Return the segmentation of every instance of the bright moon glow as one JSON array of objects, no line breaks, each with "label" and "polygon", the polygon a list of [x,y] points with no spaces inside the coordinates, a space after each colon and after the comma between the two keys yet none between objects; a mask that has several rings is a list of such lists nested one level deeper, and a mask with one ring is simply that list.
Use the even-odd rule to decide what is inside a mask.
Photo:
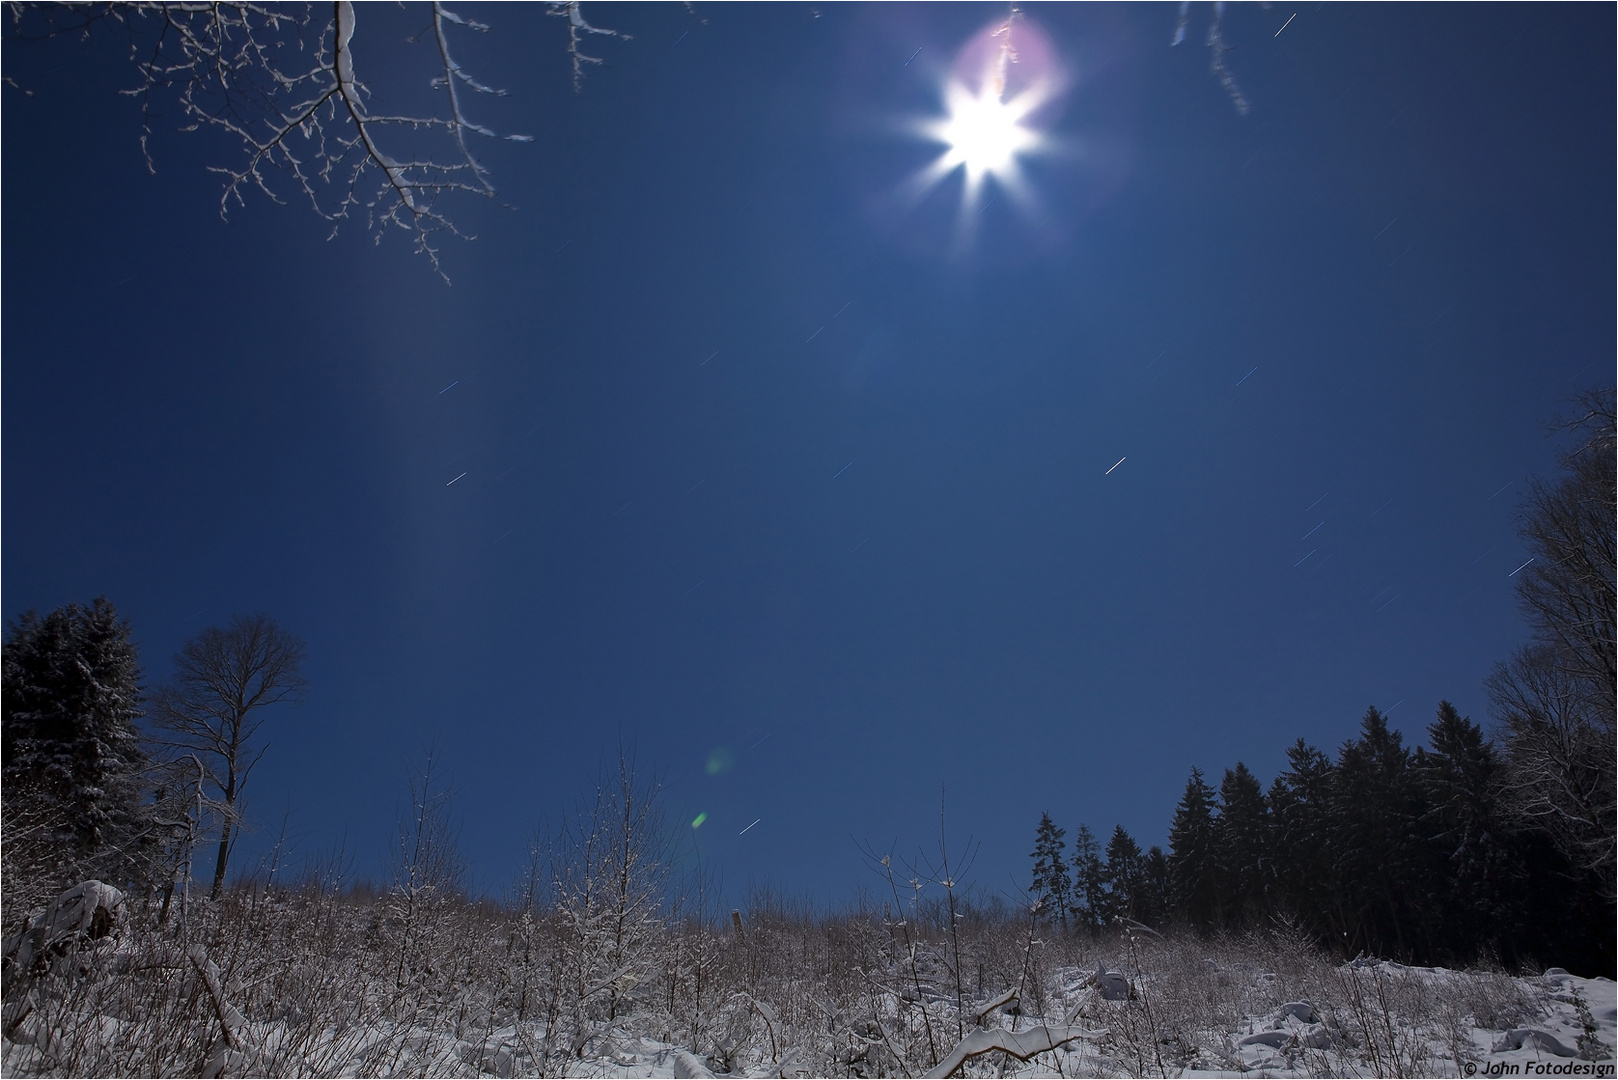
[{"label": "bright moon glow", "polygon": [[1066,153],[1060,140],[1044,131],[1053,120],[1047,107],[1064,92],[1067,77],[1048,39],[1014,7],[1005,22],[985,28],[961,49],[941,90],[941,114],[928,118],[915,118],[905,125],[911,134],[943,147],[933,159],[902,182],[895,194],[900,204],[914,209],[956,174],[963,176],[953,248],[961,254],[970,246],[984,212],[995,198],[985,198],[988,179],[993,176],[996,192],[1034,220],[1042,216],[1038,200],[1024,171],[1025,159],[1037,154]]},{"label": "bright moon glow", "polygon": [[1048,139],[1025,122],[1050,97],[1051,87],[1036,84],[1006,101],[995,80],[986,79],[984,89],[975,92],[963,82],[951,81],[944,90],[944,115],[918,123],[914,130],[925,139],[942,144],[945,151],[908,181],[909,198],[918,200],[956,171],[964,171],[965,179],[962,195],[962,241],[972,230],[987,178],[993,176],[1000,190],[1017,203],[1030,204],[1032,197],[1022,174],[1019,158],[1045,150]]},{"label": "bright moon glow", "polygon": [[987,86],[980,95],[974,95],[963,85],[953,82],[946,92],[945,100],[947,116],[931,124],[929,133],[948,147],[940,165],[948,172],[964,164],[972,187],[986,174],[1015,172],[1017,155],[1033,149],[1039,142],[1039,134],[1021,125],[1037,95],[1025,93],[1007,104]]}]

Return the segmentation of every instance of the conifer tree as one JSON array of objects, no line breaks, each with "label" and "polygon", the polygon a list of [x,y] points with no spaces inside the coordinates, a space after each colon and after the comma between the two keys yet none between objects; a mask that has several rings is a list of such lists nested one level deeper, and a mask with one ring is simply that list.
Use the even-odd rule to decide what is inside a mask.
[{"label": "conifer tree", "polygon": [[1183,796],[1175,811],[1169,834],[1170,848],[1167,863],[1174,914],[1199,932],[1208,932],[1221,920],[1213,838],[1216,803],[1215,793],[1205,782],[1199,769],[1193,768]]},{"label": "conifer tree", "polygon": [[1386,717],[1372,706],[1363,718],[1361,738],[1344,743],[1338,755],[1333,808],[1333,847],[1336,853],[1335,876],[1349,914],[1348,948],[1384,955],[1407,956],[1421,943],[1411,911],[1412,901],[1417,900],[1425,845],[1419,837],[1420,797],[1409,754],[1398,731],[1389,728]]},{"label": "conifer tree", "polygon": [[8,878],[48,892],[94,874],[125,884],[136,872],[145,816],[142,806],[141,775],[146,762],[135,721],[140,717],[141,672],[129,625],[103,596],[87,607],[72,603],[41,617],[29,610],[10,629],[3,649],[3,780]]},{"label": "conifer tree", "polygon": [[1154,844],[1147,852],[1143,861],[1143,873],[1141,893],[1137,900],[1137,920],[1148,926],[1157,927],[1167,924],[1170,919],[1172,908],[1172,885],[1168,859],[1161,847]]},{"label": "conifer tree", "polygon": [[1138,844],[1121,825],[1116,826],[1106,848],[1105,880],[1106,890],[1105,912],[1108,923],[1121,918],[1141,921],[1137,910],[1144,891],[1145,871],[1143,854]]},{"label": "conifer tree", "polygon": [[1083,926],[1093,931],[1103,926],[1107,918],[1107,895],[1105,879],[1105,865],[1102,861],[1100,847],[1093,833],[1086,824],[1081,824],[1075,833],[1070,864],[1073,882],[1074,914],[1082,917]]},{"label": "conifer tree", "polygon": [[1173,818],[1168,856],[1154,849],[1143,856],[1121,829],[1115,833],[1102,866],[1100,900],[1090,905],[1104,920],[1120,913],[1151,926],[1161,909],[1198,931],[1254,925],[1253,921],[1277,916],[1326,947],[1347,956],[1363,953],[1424,963],[1473,964],[1480,956],[1514,965],[1555,963],[1582,971],[1610,972],[1617,947],[1609,895],[1590,867],[1579,865],[1558,840],[1523,817],[1503,776],[1510,764],[1477,726],[1444,701],[1427,732],[1430,748],[1409,749],[1379,710],[1367,710],[1358,737],[1343,743],[1335,761],[1300,739],[1287,750],[1288,765],[1263,794],[1256,777],[1240,763],[1226,772],[1217,794],[1194,769]]},{"label": "conifer tree", "polygon": [[1043,907],[1065,928],[1070,900],[1071,885],[1068,868],[1063,858],[1065,830],[1056,827],[1047,813],[1043,813],[1036,834],[1036,845],[1030,857],[1034,858],[1032,892],[1043,903]]},{"label": "conifer tree", "polygon": [[1245,765],[1238,762],[1234,769],[1226,770],[1220,786],[1221,813],[1214,825],[1214,845],[1220,894],[1222,898],[1226,925],[1233,928],[1253,924],[1267,909],[1267,857],[1268,812],[1259,783]]},{"label": "conifer tree", "polygon": [[1275,864],[1276,906],[1324,943],[1341,946],[1348,925],[1335,884],[1332,841],[1334,765],[1325,753],[1299,739],[1286,751],[1289,767],[1275,778],[1267,798],[1271,812],[1270,847]]},{"label": "conifer tree", "polygon": [[1425,911],[1436,925],[1434,933],[1444,957],[1452,962],[1470,962],[1480,946],[1491,945],[1499,952],[1499,933],[1516,922],[1512,912],[1524,883],[1500,802],[1497,754],[1478,726],[1460,714],[1450,702],[1442,701],[1427,734],[1432,750],[1418,750],[1414,762],[1426,797],[1421,831],[1432,844],[1432,871]]}]

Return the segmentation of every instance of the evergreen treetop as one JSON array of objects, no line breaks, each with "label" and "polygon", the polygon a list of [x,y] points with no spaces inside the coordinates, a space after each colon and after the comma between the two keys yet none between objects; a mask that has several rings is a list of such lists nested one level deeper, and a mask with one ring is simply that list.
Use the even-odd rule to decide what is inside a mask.
[{"label": "evergreen treetop", "polygon": [[117,877],[110,865],[95,869],[115,853],[127,857],[142,823],[141,780],[146,761],[136,723],[141,715],[141,673],[129,626],[103,596],[87,607],[72,603],[42,617],[30,610],[9,628],[0,662],[0,696],[3,700],[3,780],[9,839],[55,864],[53,871],[62,882],[78,873],[98,872]]},{"label": "evergreen treetop", "polygon": [[1043,813],[1036,832],[1036,844],[1031,856],[1034,860],[1032,890],[1035,895],[1062,925],[1066,927],[1067,913],[1071,903],[1071,886],[1068,868],[1062,857],[1065,831],[1054,824],[1048,813]]},{"label": "evergreen treetop", "polygon": [[1198,769],[1193,768],[1183,796],[1174,813],[1169,834],[1170,848],[1167,863],[1173,909],[1195,929],[1206,932],[1220,919],[1218,886],[1215,880],[1214,826],[1217,798]]}]

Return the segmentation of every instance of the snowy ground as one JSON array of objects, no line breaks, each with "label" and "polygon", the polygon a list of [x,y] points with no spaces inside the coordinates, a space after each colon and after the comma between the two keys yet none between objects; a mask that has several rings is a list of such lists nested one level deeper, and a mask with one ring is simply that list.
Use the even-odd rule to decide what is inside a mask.
[{"label": "snowy ground", "polygon": [[[1121,1039],[1113,1032],[1098,1040],[1081,1040],[1022,1064],[993,1053],[969,1066],[970,1074],[983,1075],[982,1064],[991,1064],[993,1075],[1028,1077],[1140,1076],[1221,1077],[1420,1076],[1499,1077],[1613,1077],[1618,1004],[1613,980],[1579,978],[1553,968],[1542,977],[1514,979],[1528,998],[1542,1003],[1536,1018],[1510,1028],[1491,1028],[1468,1014],[1459,1017],[1458,1037],[1440,1038],[1389,1017],[1380,1046],[1344,1030],[1331,1005],[1297,1000],[1267,1014],[1243,1017],[1221,1048],[1204,1049],[1197,1060],[1182,1066],[1151,1055],[1144,1069],[1138,1052],[1120,1052]],[[580,1063],[573,1074],[607,1077],[684,1077],[714,1075],[709,1064],[680,1047],[622,1033],[615,1053]],[[1426,984],[1436,1000],[1443,1001],[1468,974],[1437,968],[1410,968],[1384,960],[1374,972],[1390,979],[1414,979]],[[817,1076],[788,1048],[777,1061],[759,1062],[728,1075],[755,1077]],[[1137,992],[1135,999],[1107,1002],[1105,1006],[1120,1015],[1145,1012],[1147,1005]],[[1095,980],[1070,969],[1063,973],[1077,989]],[[499,1035],[514,1040],[514,1030]]]},{"label": "snowy ground", "polygon": [[992,917],[929,925],[872,911],[829,916],[759,911],[745,926],[648,916],[624,932],[592,909],[525,912],[457,902],[405,909],[397,899],[306,893],[246,894],[197,908],[186,925],[165,927],[127,912],[105,936],[93,936],[89,904],[69,911],[70,947],[52,948],[30,963],[9,940],[0,1064],[4,1076],[923,1076],[955,1068],[964,1076],[1613,1076],[1618,1001],[1609,979],[1407,967],[1387,961],[1338,962],[1282,929],[1215,939],[1127,931],[1094,937]]},{"label": "snowy ground", "polygon": [[[1150,980],[1124,980],[1134,995],[1108,1001],[1094,973],[1066,968],[1058,973],[1069,998],[1086,1018],[1092,1035],[1020,1063],[995,1051],[968,1062],[960,1075],[1046,1076],[1315,1077],[1323,1076],[1612,1077],[1618,1005],[1612,980],[1577,978],[1560,971],[1512,980],[1526,1000],[1537,1003],[1532,1016],[1506,1028],[1458,1011],[1470,973],[1378,963],[1369,969],[1345,966],[1345,975],[1362,980],[1369,1008],[1362,1011],[1352,1002],[1292,1000],[1262,1014],[1245,1016],[1220,1039],[1203,1046],[1186,1062],[1173,1044],[1155,1045],[1143,1038],[1151,1022]],[[329,1032],[326,1075],[534,1076],[533,1032],[512,1024],[474,1042],[425,1027]],[[602,1077],[815,1076],[829,1073],[821,1050],[777,1044],[774,1055],[744,1052],[731,1060],[729,1074],[714,1059],[622,1027],[602,1025],[589,1047],[566,1063],[565,1075]],[[267,1061],[291,1062],[276,1052],[289,1033],[283,1023],[249,1023],[240,1033],[241,1053],[220,1046],[201,1069],[204,1075],[260,1075]],[[5,1042],[3,1064],[6,1076],[61,1074],[40,1046]],[[1406,1022],[1393,1011],[1395,988],[1413,981],[1424,985],[1437,1015]],[[103,1016],[95,1036],[117,1043],[140,1025]],[[1001,1015],[989,1024],[1026,1033],[1042,1025]],[[385,1068],[376,1052],[386,1046]],[[1111,1017],[1107,1029],[1092,1026]]]},{"label": "snowy ground", "polygon": [[[1364,1075],[1368,1066],[1391,1064],[1403,1066],[1391,1075],[1482,1076],[1613,1076],[1618,1001],[1613,980],[1581,979],[1554,968],[1538,979],[1518,979],[1524,990],[1544,1003],[1539,1016],[1504,1030],[1481,1025],[1475,1016],[1463,1016],[1458,1039],[1442,1039],[1408,1028],[1401,1034],[1404,1046],[1391,1045],[1383,1062],[1367,1061],[1363,1051],[1334,1052],[1332,1036],[1316,1016],[1299,1015],[1303,1010],[1287,1007],[1265,1016],[1249,1017],[1232,1036],[1232,1052],[1242,1068],[1191,1068],[1180,1075],[1216,1077],[1250,1075],[1278,1076]],[[1379,968],[1425,981],[1442,1001],[1457,975],[1444,969],[1409,968],[1383,961]],[[1580,1003],[1588,1012],[1581,1017]]]}]

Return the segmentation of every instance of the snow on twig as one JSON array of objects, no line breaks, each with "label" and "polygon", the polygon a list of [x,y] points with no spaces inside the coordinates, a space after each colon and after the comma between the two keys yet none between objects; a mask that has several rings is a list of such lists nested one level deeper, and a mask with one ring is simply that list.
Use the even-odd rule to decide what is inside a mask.
[{"label": "snow on twig", "polygon": [[623,40],[632,40],[631,35],[610,29],[594,27],[584,19],[580,2],[573,1],[550,3],[549,14],[568,19],[570,38],[569,51],[572,58],[573,84],[576,92],[582,92],[584,64],[601,65],[605,62],[602,58],[585,54],[580,47],[583,34],[617,37]]},{"label": "snow on twig", "polygon": [[[496,195],[489,171],[472,151],[467,133],[513,142],[532,142],[532,135],[500,133],[467,115],[465,92],[503,97],[505,92],[479,81],[457,61],[451,47],[451,28],[485,33],[489,26],[462,16],[436,0],[429,6],[437,69],[428,85],[444,93],[442,110],[376,113],[356,58],[357,6],[347,0],[304,8],[259,2],[171,3],[146,1],[100,5],[63,26],[52,13],[28,4],[11,4],[15,36],[43,39],[71,32],[87,34],[103,23],[128,27],[138,83],[124,92],[141,100],[141,150],[151,172],[157,170],[150,140],[161,94],[174,93],[182,118],[181,131],[217,130],[241,146],[244,156],[237,164],[211,168],[222,176],[221,216],[244,204],[250,188],[279,204],[285,202],[287,182],[333,229],[362,210],[378,241],[390,226],[405,230],[442,278],[435,233],[466,237],[438,201],[447,194]],[[579,50],[584,35],[629,36],[588,24],[577,3],[552,5],[569,20],[569,47],[576,89],[582,85],[583,64],[603,62]],[[449,151],[400,150],[435,132],[449,139]]]}]

